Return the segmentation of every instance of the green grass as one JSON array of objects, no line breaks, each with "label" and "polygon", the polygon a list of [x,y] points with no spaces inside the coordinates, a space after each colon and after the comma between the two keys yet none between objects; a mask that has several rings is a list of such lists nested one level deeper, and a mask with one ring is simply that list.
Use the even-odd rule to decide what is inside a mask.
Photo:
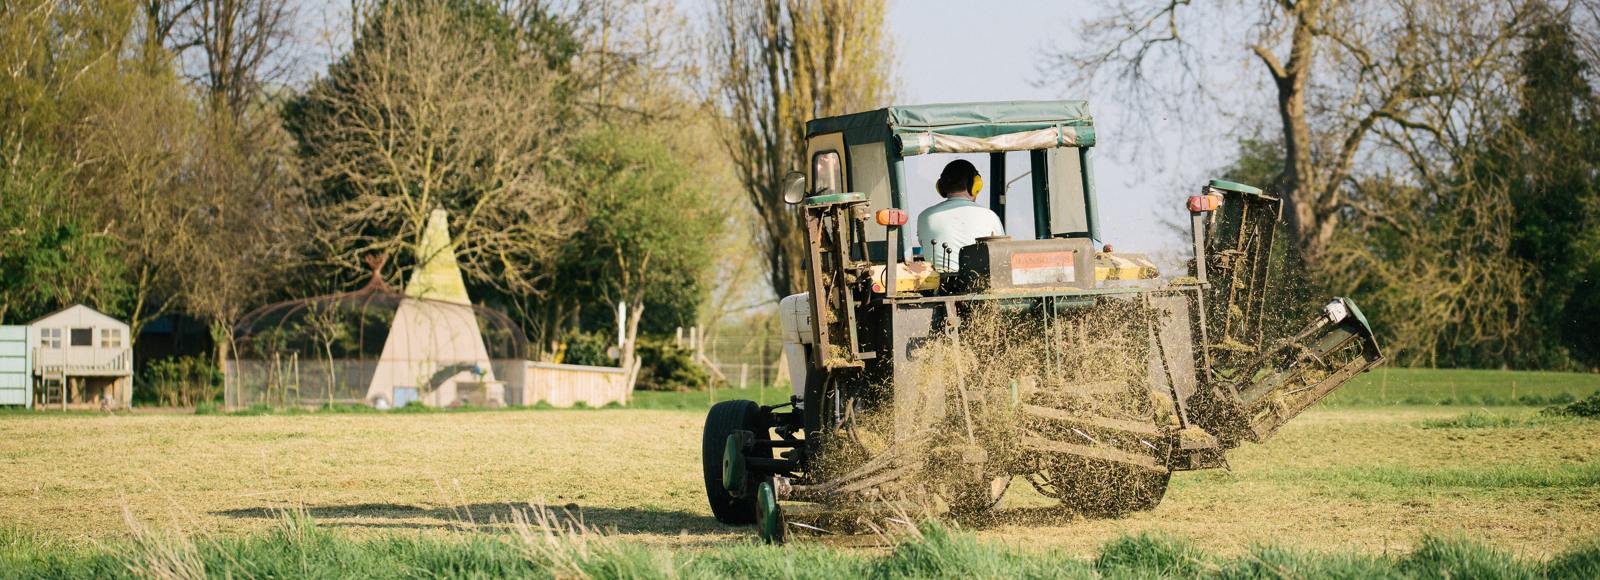
[{"label": "green grass", "polygon": [[[1506,371],[1459,369],[1413,369],[1380,367],[1353,380],[1326,398],[1322,404],[1329,406],[1417,405],[1468,406],[1476,407],[1568,405],[1587,397],[1600,396],[1600,374],[1529,371]],[[747,399],[770,405],[785,403],[791,394],[789,386],[757,386],[746,389],[726,388],[684,392],[636,391],[628,408],[703,411],[716,402],[733,399]],[[277,408],[261,405],[226,413],[215,405],[201,405],[197,414],[264,415],[342,414],[379,412],[365,405],[332,405],[317,409]],[[477,412],[507,410],[477,407],[442,409],[417,406],[389,411],[395,413]],[[32,412],[20,407],[0,407],[0,414]],[[66,413],[92,415],[102,413],[85,409]],[[549,405],[541,404],[530,409],[550,409]],[[1492,424],[1495,420],[1478,426],[1513,426]]]},{"label": "green grass", "polygon": [[1485,409],[1477,409],[1465,414],[1447,418],[1431,419],[1421,422],[1424,429],[1467,429],[1512,428],[1534,427],[1552,424],[1561,420],[1547,416],[1518,417],[1492,412]]},{"label": "green grass", "polygon": [[1600,543],[1580,544],[1548,560],[1524,558],[1461,538],[1427,536],[1409,553],[1378,555],[1336,552],[1313,552],[1261,545],[1240,556],[1224,557],[1206,552],[1182,540],[1159,534],[1128,535],[1104,544],[1095,558],[1077,558],[1058,551],[1024,550],[981,542],[972,535],[929,523],[903,532],[889,551],[853,550],[806,542],[784,547],[739,543],[701,550],[673,550],[620,541],[555,520],[533,516],[506,534],[465,533],[452,536],[395,536],[358,540],[318,527],[308,516],[289,516],[268,533],[232,538],[192,538],[138,529],[134,540],[73,547],[14,530],[0,530],[0,577],[101,578],[144,577],[251,577],[340,578],[344,577],[733,578],[1273,578],[1285,577],[1412,578],[1593,578],[1600,574]]},{"label": "green grass", "polygon": [[706,409],[716,402],[737,399],[753,400],[766,405],[786,404],[793,393],[790,387],[786,385],[777,387],[771,386],[755,386],[747,389],[721,388],[697,391],[635,391],[629,406],[633,408],[655,409],[700,410]]},{"label": "green grass", "polygon": [[1330,469],[1328,477],[1354,483],[1372,483],[1405,488],[1445,488],[1487,490],[1499,490],[1517,488],[1530,489],[1584,489],[1600,485],[1600,464],[1589,463],[1552,466],[1528,465],[1503,465],[1475,468],[1459,468],[1427,469],[1395,466]]},{"label": "green grass", "polygon": [[1539,406],[1570,403],[1600,391],[1600,374],[1535,371],[1513,371],[1450,369],[1413,369],[1380,367],[1353,380],[1324,399],[1324,405],[1388,405]]}]

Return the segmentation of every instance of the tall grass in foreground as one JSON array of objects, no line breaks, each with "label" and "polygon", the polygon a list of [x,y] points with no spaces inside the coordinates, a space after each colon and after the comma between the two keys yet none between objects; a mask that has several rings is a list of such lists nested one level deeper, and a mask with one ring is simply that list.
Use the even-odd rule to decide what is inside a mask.
[{"label": "tall grass in foreground", "polygon": [[157,533],[135,526],[133,539],[87,547],[66,545],[15,529],[0,529],[0,578],[236,577],[241,578],[446,577],[645,578],[1194,578],[1370,577],[1393,578],[1600,578],[1600,543],[1585,544],[1547,561],[1524,558],[1468,540],[1425,537],[1411,553],[1388,555],[1313,552],[1262,546],[1240,556],[1222,558],[1183,541],[1159,535],[1128,536],[1105,544],[1094,559],[1079,559],[1058,551],[1021,551],[977,541],[973,535],[932,524],[905,530],[888,553],[832,548],[813,542],[776,548],[747,542],[703,550],[672,550],[613,539],[543,509],[516,513],[506,533],[472,532],[445,537],[413,536],[355,540],[319,527],[306,515],[287,514],[271,532],[240,538],[197,538]]}]

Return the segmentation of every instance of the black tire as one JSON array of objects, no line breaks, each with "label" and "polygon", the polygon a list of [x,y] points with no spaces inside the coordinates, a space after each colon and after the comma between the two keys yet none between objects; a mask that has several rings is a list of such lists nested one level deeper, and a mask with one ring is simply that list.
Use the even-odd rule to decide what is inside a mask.
[{"label": "black tire", "polygon": [[745,400],[731,400],[718,403],[712,407],[708,413],[703,433],[702,450],[704,483],[709,504],[715,518],[722,523],[732,525],[748,525],[756,522],[756,493],[747,493],[744,498],[735,497],[722,486],[722,461],[728,436],[736,430],[748,430],[757,432],[758,438],[765,434],[758,429],[761,409],[756,402]]}]

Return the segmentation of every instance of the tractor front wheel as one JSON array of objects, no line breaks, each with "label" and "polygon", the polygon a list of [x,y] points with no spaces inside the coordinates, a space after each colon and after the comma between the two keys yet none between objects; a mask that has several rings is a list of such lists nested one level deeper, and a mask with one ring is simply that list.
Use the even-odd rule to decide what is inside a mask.
[{"label": "tractor front wheel", "polygon": [[[766,434],[761,426],[761,412],[758,403],[746,400],[731,400],[718,403],[712,407],[708,414],[703,432],[702,451],[704,483],[708,500],[714,516],[721,523],[733,525],[748,525],[756,522],[756,493],[746,493],[739,497],[730,492],[724,481],[724,461],[729,435],[741,430],[754,432],[759,437]],[[749,474],[742,474],[745,480],[749,482]]]}]

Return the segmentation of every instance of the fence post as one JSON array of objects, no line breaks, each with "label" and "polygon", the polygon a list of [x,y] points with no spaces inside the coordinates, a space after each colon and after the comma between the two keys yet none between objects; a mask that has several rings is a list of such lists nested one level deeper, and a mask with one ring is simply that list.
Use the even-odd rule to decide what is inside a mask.
[{"label": "fence post", "polygon": [[742,391],[747,388],[748,363],[741,363],[741,366],[739,387]]}]

